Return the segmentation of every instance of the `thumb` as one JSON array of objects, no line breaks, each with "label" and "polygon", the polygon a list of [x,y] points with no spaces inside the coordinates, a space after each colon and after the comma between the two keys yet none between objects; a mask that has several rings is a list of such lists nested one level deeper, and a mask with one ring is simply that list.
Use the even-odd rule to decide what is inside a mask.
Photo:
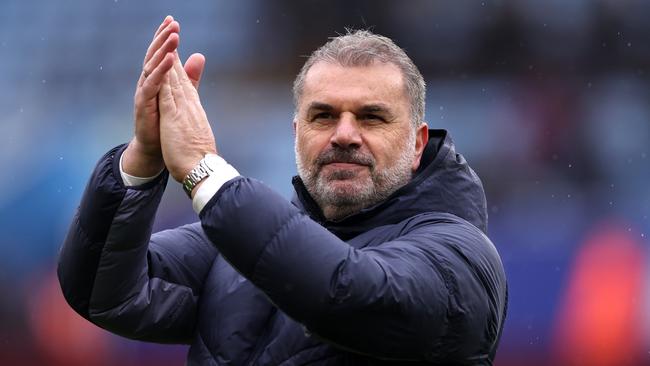
[{"label": "thumb", "polygon": [[201,77],[204,69],[205,63],[205,56],[199,53],[193,53],[187,60],[184,65],[184,69],[193,86],[198,90],[200,82]]}]

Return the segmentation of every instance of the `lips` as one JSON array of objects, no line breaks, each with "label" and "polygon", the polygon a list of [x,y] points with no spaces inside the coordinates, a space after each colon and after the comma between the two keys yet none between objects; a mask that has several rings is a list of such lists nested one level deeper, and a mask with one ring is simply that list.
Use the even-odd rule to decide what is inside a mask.
[{"label": "lips", "polygon": [[367,164],[352,162],[329,162],[331,163],[326,163],[322,165],[332,166],[331,167],[344,169],[349,168],[363,167],[368,166]]},{"label": "lips", "polygon": [[359,174],[367,168],[370,169],[370,165],[362,163],[345,161],[333,161],[321,165],[321,171],[327,172],[326,174],[333,179],[343,179],[341,180],[351,179]]}]

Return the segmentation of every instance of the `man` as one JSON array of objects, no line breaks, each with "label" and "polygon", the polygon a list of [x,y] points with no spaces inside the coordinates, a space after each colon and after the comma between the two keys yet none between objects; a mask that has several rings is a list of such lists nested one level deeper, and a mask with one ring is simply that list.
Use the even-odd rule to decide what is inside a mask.
[{"label": "man", "polygon": [[[115,147],[101,159],[93,173],[60,254],[59,277],[67,301],[81,316],[114,333],[144,341],[191,344],[188,365],[343,365],[416,364],[492,364],[506,311],[506,280],[498,254],[486,234],[486,203],[480,180],[456,151],[446,131],[428,129],[424,121],[424,81],[409,57],[389,39],[362,30],[334,38],[312,54],[294,82],[295,110],[294,122],[296,158],[299,176],[292,180],[297,194],[292,204],[256,180],[243,177],[218,155],[213,135],[196,91],[205,59],[196,53],[182,66],[177,54],[179,24],[169,16],[161,25],[148,50],[135,98],[135,137],[128,145]],[[152,222],[169,174],[185,188],[201,221],[151,235]]]}]

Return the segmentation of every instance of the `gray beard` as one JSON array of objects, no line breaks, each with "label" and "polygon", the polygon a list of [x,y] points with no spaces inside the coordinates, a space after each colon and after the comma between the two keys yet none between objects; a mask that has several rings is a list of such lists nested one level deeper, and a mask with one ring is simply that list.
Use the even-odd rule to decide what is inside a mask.
[{"label": "gray beard", "polygon": [[[343,218],[382,201],[389,197],[395,191],[408,183],[412,178],[412,172],[411,168],[415,151],[415,134],[411,133],[407,145],[393,165],[381,171],[375,169],[374,160],[371,156],[363,154],[355,150],[350,151],[339,148],[333,148],[325,152],[311,165],[307,167],[303,161],[296,142],[294,146],[298,173],[309,193],[322,210],[327,220],[339,220]],[[326,176],[321,172],[322,162],[334,157],[339,157],[339,160],[368,164],[370,171],[370,179],[357,180],[353,187],[334,187],[331,182],[337,180],[354,179],[354,173],[347,171],[335,172]]]}]

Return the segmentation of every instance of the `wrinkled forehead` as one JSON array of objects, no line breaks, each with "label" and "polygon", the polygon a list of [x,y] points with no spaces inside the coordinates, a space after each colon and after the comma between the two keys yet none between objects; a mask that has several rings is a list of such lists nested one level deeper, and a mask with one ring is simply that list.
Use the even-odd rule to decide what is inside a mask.
[{"label": "wrinkled forehead", "polygon": [[306,75],[304,84],[299,103],[301,109],[306,105],[316,101],[333,104],[382,102],[399,108],[403,104],[408,106],[408,100],[403,76],[401,70],[395,65],[391,63],[377,62],[362,66],[343,66],[337,63],[319,61],[310,68]]}]

